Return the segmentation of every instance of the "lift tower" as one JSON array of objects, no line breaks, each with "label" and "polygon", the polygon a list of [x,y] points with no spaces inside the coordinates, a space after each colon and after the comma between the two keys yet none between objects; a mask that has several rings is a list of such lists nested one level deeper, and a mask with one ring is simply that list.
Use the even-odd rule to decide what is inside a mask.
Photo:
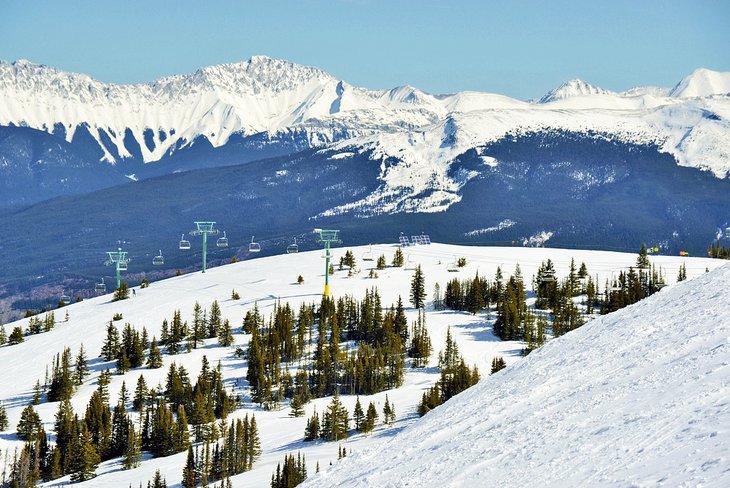
[{"label": "lift tower", "polygon": [[204,274],[206,270],[207,246],[207,235],[218,235],[219,231],[214,228],[216,222],[207,222],[195,221],[196,229],[190,232],[190,235],[196,236],[198,235],[202,235],[203,239],[202,271]]},{"label": "lift tower", "polygon": [[131,260],[128,256],[128,252],[118,248],[118,251],[113,251],[107,252],[108,258],[104,265],[114,265],[116,270],[116,289],[119,289],[121,284],[120,271],[126,271],[128,268],[128,264]]},{"label": "lift tower", "polygon": [[324,242],[325,246],[325,256],[326,260],[325,265],[325,279],[324,296],[329,297],[330,295],[329,279],[330,257],[331,259],[330,248],[330,244],[338,244],[342,242],[338,238],[339,230],[334,230],[314,229],[314,233],[319,234],[319,242]]}]

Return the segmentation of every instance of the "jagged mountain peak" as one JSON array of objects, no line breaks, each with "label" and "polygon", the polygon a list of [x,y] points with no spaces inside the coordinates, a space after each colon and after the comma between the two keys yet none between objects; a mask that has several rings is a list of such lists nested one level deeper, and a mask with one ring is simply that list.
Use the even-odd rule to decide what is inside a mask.
[{"label": "jagged mountain peak", "polygon": [[562,84],[558,87],[552,90],[540,99],[540,103],[548,103],[554,101],[580,96],[600,94],[611,94],[612,92],[593,85],[580,79],[572,79]]}]

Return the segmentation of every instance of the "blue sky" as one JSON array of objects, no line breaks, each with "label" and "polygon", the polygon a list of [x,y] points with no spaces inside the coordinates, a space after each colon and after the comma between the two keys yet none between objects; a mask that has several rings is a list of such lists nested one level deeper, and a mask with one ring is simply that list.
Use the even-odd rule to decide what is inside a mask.
[{"label": "blue sky", "polygon": [[124,83],[150,81],[161,76],[189,72],[203,66],[244,60],[257,53],[318,67],[355,85],[378,89],[407,84],[438,94],[465,90],[490,91],[524,99],[538,97],[561,82],[577,77],[607,89],[622,90],[638,85],[672,86],[698,66],[730,72],[730,1],[666,1],[642,0],[622,1],[496,1],[308,0],[259,2],[245,1],[96,1],[5,0],[0,3],[0,59],[10,61],[22,58],[70,71],[84,72],[102,81]]}]

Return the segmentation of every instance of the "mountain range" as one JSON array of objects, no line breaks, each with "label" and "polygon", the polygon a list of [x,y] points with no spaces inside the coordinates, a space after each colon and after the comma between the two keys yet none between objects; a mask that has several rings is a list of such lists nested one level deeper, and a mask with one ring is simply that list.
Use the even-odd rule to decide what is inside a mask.
[{"label": "mountain range", "polygon": [[[672,253],[685,249],[698,254],[730,224],[730,74],[698,69],[671,88],[641,87],[615,93],[579,80],[568,81],[536,101],[523,101],[496,94],[473,92],[437,95],[406,86],[381,91],[355,87],[318,69],[257,55],[244,62],[202,68],[196,72],[133,85],[107,84],[89,77],[23,61],[0,62],[0,223],[7,230],[0,246],[0,259],[10,263],[0,274],[0,287],[13,307],[34,306],[38,301],[17,299],[19,293],[65,280],[83,296],[91,275],[99,275],[105,250],[119,241],[129,243],[130,251],[145,256],[159,248],[175,253],[174,240],[197,219],[217,219],[243,245],[253,233],[271,240],[269,252],[279,252],[286,241],[317,224],[346,228],[353,243],[394,240],[400,231],[410,234],[426,231],[446,242],[544,244],[546,240],[563,246],[633,250],[644,240]],[[189,267],[200,256],[178,256],[175,267]],[[82,248],[71,256],[63,251],[80,239]]]}]

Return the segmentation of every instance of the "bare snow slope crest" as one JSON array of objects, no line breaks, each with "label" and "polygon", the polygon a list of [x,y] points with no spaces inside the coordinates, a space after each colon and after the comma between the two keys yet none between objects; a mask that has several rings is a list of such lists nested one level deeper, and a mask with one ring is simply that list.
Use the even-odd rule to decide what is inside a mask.
[{"label": "bare snow slope crest", "polygon": [[457,396],[376,449],[356,452],[324,473],[312,477],[302,486],[372,487],[451,486],[730,486],[730,265],[726,265],[695,280],[679,284],[633,306],[601,318],[544,346],[533,354]]}]

